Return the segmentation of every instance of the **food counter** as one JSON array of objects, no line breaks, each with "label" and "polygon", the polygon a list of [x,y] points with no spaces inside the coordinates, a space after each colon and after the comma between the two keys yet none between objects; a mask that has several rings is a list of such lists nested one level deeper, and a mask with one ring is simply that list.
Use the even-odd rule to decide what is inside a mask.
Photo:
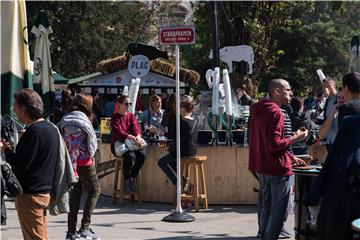
[{"label": "food counter", "polygon": [[[217,147],[207,146],[199,146],[198,151],[198,155],[206,155],[209,159],[204,163],[207,191],[209,204],[257,204],[257,194],[253,189],[258,187],[258,182],[248,170],[248,148],[244,147],[233,147],[221,146]],[[167,154],[167,147],[163,147],[155,145],[149,145],[147,148],[147,157],[144,165],[140,172],[141,176],[143,193],[143,201],[158,202],[164,202],[169,203],[173,201],[175,189],[165,175],[160,169],[157,164],[158,159]],[[109,143],[100,143],[95,159],[101,187],[101,193],[107,196],[111,196],[112,194],[115,162],[114,157],[111,153]],[[315,158],[323,158],[323,150],[324,146],[319,145],[311,148],[309,152]]]}]

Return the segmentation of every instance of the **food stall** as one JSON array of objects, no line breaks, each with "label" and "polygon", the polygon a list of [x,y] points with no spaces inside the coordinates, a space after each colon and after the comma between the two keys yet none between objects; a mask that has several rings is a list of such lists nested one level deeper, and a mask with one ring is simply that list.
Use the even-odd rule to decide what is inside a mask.
[{"label": "food stall", "polygon": [[[246,142],[246,129],[242,128],[232,131],[231,137],[233,138],[231,144],[225,144],[229,136],[229,130],[219,130],[218,133],[219,138],[218,145],[213,145],[211,141],[213,137],[213,133],[209,128],[208,114],[211,102],[211,92],[203,94],[201,100],[197,99],[194,114],[199,121],[200,126],[198,154],[207,156],[207,160],[204,165],[207,193],[209,204],[231,205],[236,204],[257,204],[257,192],[253,190],[258,188],[258,182],[248,169],[248,148]],[[146,160],[140,172],[142,188],[142,197],[143,201],[170,203],[174,201],[175,189],[171,183],[160,169],[157,163],[160,158],[167,154],[167,147],[162,144],[148,144],[146,151]],[[115,159],[110,150],[110,145],[107,140],[110,131],[102,131],[102,141],[99,146],[96,156],[96,165],[103,196],[112,196],[114,175]],[[125,84],[126,74],[117,68],[111,70],[106,66],[113,66],[113,64],[101,64],[100,70],[108,75],[113,81]],[[174,79],[171,66],[158,60],[152,60],[150,74],[156,73],[169,76]],[[195,84],[200,80],[200,76],[191,72],[182,71],[180,74],[180,80],[190,85]],[[323,146],[314,146],[309,148],[309,153],[316,158],[324,158],[320,150]],[[91,83],[93,86],[100,81],[107,81],[101,77],[96,80],[93,79],[86,84]],[[241,114],[248,117],[248,108],[244,108]],[[146,75],[140,84],[145,84]],[[108,119],[105,125],[109,125]],[[238,106],[234,105],[234,109]],[[204,137],[200,137],[201,133]],[[121,79],[117,78],[119,75]]]}]

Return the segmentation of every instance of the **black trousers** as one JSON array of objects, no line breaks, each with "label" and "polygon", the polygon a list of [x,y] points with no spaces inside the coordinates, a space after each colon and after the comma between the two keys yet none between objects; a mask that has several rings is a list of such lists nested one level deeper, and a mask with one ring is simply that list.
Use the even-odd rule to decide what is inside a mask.
[{"label": "black trousers", "polygon": [[144,148],[136,151],[128,151],[123,154],[123,170],[124,178],[125,180],[129,180],[131,176],[131,178],[136,178],[139,172],[145,161],[146,156]]}]

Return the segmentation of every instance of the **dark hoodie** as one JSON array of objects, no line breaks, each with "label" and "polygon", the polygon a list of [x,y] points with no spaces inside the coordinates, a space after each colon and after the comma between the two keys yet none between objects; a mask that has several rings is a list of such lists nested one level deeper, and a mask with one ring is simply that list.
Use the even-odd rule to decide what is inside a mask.
[{"label": "dark hoodie", "polygon": [[292,175],[292,154],[287,150],[291,143],[290,138],[285,138],[284,127],[284,117],[279,106],[274,102],[270,100],[263,100],[251,106],[251,113],[249,127],[249,170],[262,174],[265,174],[281,176],[287,176]]}]

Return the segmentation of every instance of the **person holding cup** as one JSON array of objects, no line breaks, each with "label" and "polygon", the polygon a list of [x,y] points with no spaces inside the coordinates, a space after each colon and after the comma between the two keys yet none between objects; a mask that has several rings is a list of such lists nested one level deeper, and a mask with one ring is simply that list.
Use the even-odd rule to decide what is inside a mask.
[{"label": "person holding cup", "polygon": [[143,124],[143,132],[146,133],[153,135],[158,133],[158,134],[162,135],[160,131],[162,131],[161,127],[161,123],[163,118],[164,109],[161,109],[162,103],[162,99],[158,95],[154,94],[150,96],[150,100],[149,109],[143,112],[141,116],[141,121]]}]

